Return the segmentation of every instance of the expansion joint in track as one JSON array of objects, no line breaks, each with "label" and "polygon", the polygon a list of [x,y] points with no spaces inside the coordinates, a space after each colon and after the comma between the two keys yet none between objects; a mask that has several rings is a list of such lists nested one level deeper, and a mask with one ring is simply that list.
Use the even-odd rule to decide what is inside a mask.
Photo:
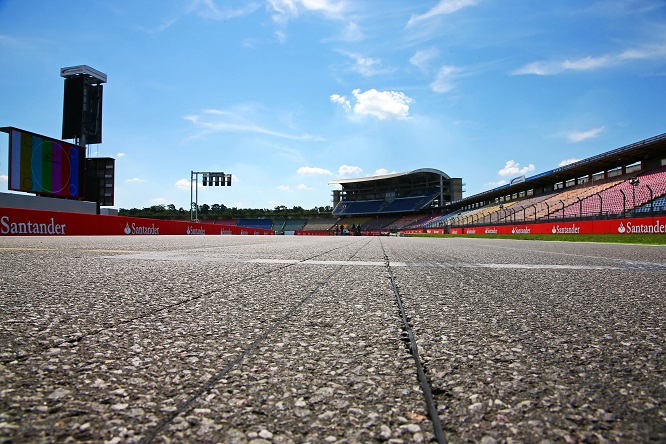
[{"label": "expansion joint in track", "polygon": [[403,325],[403,331],[407,336],[409,343],[410,351],[416,367],[417,377],[421,387],[426,405],[427,412],[432,424],[435,437],[439,444],[446,444],[447,440],[442,427],[438,414],[437,406],[422,362],[421,362],[415,337],[413,333],[412,327],[406,314],[402,300],[389,259],[382,245],[382,249],[384,253],[384,259],[391,286],[393,290],[400,315]]}]

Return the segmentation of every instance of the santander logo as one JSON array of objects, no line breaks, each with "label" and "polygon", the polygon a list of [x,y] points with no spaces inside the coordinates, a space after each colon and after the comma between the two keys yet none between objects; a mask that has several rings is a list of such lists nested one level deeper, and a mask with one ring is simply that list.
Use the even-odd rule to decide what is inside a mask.
[{"label": "santander logo", "polygon": [[623,233],[655,234],[666,234],[666,224],[660,223],[662,222],[658,219],[647,223],[643,223],[634,221],[627,221],[626,227],[621,223],[620,227],[618,228],[618,232]]},{"label": "santander logo", "polygon": [[570,226],[562,227],[558,225],[554,225],[552,229],[552,233],[555,234],[580,234],[581,227],[577,227],[575,223]]},{"label": "santander logo", "polygon": [[123,230],[125,234],[130,235],[159,235],[160,228],[155,226],[153,223],[151,226],[146,226],[136,225],[134,222],[130,225],[128,221],[124,230]]},{"label": "santander logo", "polygon": [[5,215],[0,218],[0,234],[5,235],[65,235],[66,224],[57,223],[53,216],[48,222],[36,222],[29,220],[14,221],[9,216]]}]

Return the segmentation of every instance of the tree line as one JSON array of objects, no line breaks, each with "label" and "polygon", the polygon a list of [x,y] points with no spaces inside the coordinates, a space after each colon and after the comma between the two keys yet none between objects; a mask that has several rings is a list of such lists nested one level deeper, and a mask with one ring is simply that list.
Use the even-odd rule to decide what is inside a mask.
[{"label": "tree line", "polygon": [[[333,209],[331,206],[325,206],[315,207],[311,209],[305,209],[299,206],[295,206],[291,208],[284,206],[277,206],[272,209],[253,209],[232,207],[228,207],[222,204],[203,204],[198,206],[198,219],[203,220],[232,219],[252,218],[289,219],[296,219],[298,218],[307,219],[319,216],[324,217],[330,216]],[[190,209],[178,208],[172,204],[167,205],[155,205],[141,209],[135,208],[128,209],[120,208],[119,215],[126,216],[178,220],[190,220]]]}]

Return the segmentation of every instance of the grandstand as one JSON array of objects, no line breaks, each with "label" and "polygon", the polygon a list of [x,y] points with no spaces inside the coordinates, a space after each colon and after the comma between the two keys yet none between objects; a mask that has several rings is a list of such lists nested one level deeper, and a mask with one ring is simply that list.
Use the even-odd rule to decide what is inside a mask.
[{"label": "grandstand", "polygon": [[[646,216],[666,213],[666,133],[527,178],[518,178],[505,185],[468,197],[463,198],[463,181],[435,169],[420,169],[407,172],[362,178],[334,180],[329,184],[340,185],[342,189],[333,191],[334,208],[330,216],[296,220],[282,219],[245,219],[231,222],[240,226],[271,228],[279,234],[288,234],[300,230],[309,232],[336,233],[336,228],[358,226],[365,232],[394,232],[406,229],[446,228],[498,224],[534,223],[552,220],[572,220]],[[217,221],[226,225],[231,221]]]},{"label": "grandstand", "polygon": [[[453,179],[439,170],[427,169],[364,178],[335,180],[329,184],[341,185],[342,189],[333,191],[334,221],[328,220],[326,231],[340,224],[348,225],[361,223],[364,230],[377,230],[394,231],[404,229],[538,222],[554,219],[614,218],[660,213],[666,209],[666,134],[663,134],[527,178],[516,178],[511,183],[470,197],[462,198],[462,179]],[[308,222],[305,228],[317,226]]]},{"label": "grandstand", "polygon": [[[249,228],[257,228],[273,230],[277,234],[283,234],[288,233],[293,234],[294,231],[304,229],[309,220],[305,219],[279,219],[261,218],[257,219],[247,218],[242,219],[227,219],[213,220],[212,223],[218,225],[233,226],[237,226]],[[331,226],[335,224],[335,220],[332,220]]]},{"label": "grandstand", "polygon": [[342,190],[333,190],[333,215],[340,217],[345,216],[402,214],[428,210],[430,208],[440,208],[454,201],[462,198],[462,178],[450,178],[447,174],[435,169],[420,169],[407,172],[353,179],[342,179],[328,182],[342,186]]},{"label": "grandstand", "polygon": [[463,183],[461,178],[452,178],[438,169],[419,169],[407,172],[370,177],[334,180],[329,183],[342,188],[333,192],[333,211],[329,216],[306,219],[231,219],[214,221],[218,224],[270,229],[279,234],[291,234],[298,231],[335,235],[343,225],[346,230],[360,226],[364,233],[383,234],[408,229],[450,228],[511,224],[528,224],[556,220],[606,219],[657,215],[666,213],[666,133],[530,177],[518,177],[507,184],[463,199]]}]

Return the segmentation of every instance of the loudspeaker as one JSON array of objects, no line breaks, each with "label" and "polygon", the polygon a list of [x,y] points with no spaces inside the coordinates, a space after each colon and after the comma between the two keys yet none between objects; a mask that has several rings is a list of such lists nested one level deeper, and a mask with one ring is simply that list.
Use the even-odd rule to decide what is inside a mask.
[{"label": "loudspeaker", "polygon": [[85,200],[96,202],[101,206],[114,206],[114,188],[115,166],[115,159],[111,158],[87,158],[86,160],[85,185],[86,183],[85,196]]},{"label": "loudspeaker", "polygon": [[69,77],[65,79],[63,111],[63,116],[62,139],[72,139],[85,137],[85,144],[94,144],[101,143],[102,139],[102,107],[103,87],[101,84],[97,85],[89,84],[84,76]]},{"label": "loudspeaker", "polygon": [[83,118],[84,90],[84,77],[80,76],[65,78],[64,87],[63,122],[62,131],[62,139],[72,139],[80,137]]},{"label": "loudspeaker", "polygon": [[86,144],[97,144],[102,142],[102,107],[103,85],[92,85],[86,84],[84,87],[84,104],[82,124],[82,131],[86,136]]}]

